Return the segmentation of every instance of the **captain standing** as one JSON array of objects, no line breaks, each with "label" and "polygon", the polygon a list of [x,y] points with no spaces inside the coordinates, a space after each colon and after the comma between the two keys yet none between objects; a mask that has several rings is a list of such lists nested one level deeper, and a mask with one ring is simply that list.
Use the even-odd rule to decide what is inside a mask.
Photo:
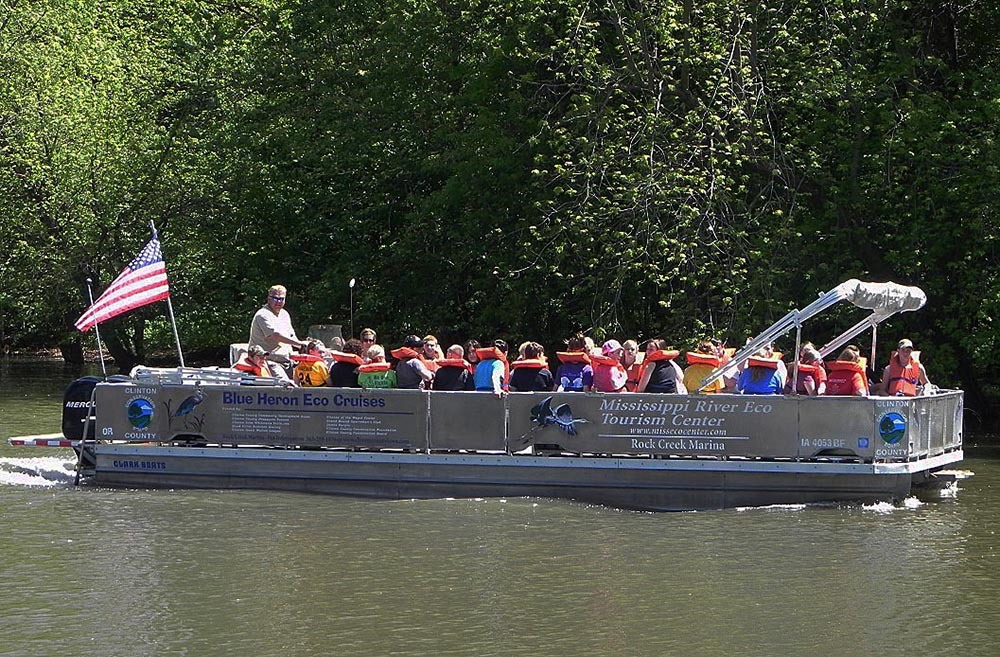
[{"label": "captain standing", "polygon": [[249,346],[259,346],[269,354],[269,359],[286,365],[291,362],[289,357],[293,348],[301,348],[303,343],[297,336],[291,322],[290,314],[284,309],[286,297],[286,287],[279,285],[274,285],[268,291],[265,305],[258,310],[253,318],[250,331]]}]

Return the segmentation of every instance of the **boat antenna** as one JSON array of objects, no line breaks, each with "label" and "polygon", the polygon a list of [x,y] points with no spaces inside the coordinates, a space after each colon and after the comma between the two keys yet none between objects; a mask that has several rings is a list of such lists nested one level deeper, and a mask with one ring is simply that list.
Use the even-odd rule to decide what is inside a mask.
[{"label": "boat antenna", "polygon": [[[107,377],[105,362],[99,330],[99,323],[95,323],[94,325],[102,373],[106,380]],[[92,279],[88,277],[86,280],[88,295],[90,303],[90,307],[93,307],[94,303],[94,298],[92,292]]]},{"label": "boat antenna", "polygon": [[[184,359],[172,305],[171,298],[168,293],[166,298],[170,320],[174,335],[181,369],[185,367]],[[158,239],[158,235],[153,220],[150,220],[150,227],[152,232],[152,236],[154,240]]]}]

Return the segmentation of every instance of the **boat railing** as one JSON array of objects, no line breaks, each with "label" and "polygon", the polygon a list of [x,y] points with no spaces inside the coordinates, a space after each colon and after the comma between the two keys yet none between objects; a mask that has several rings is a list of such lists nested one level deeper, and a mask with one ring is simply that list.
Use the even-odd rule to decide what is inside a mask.
[{"label": "boat railing", "polygon": [[135,383],[155,385],[187,385],[191,384],[210,385],[232,385],[287,386],[291,385],[289,381],[275,377],[260,377],[228,368],[189,368],[185,367],[169,368],[157,368],[142,366],[137,366],[131,371],[130,376]]}]

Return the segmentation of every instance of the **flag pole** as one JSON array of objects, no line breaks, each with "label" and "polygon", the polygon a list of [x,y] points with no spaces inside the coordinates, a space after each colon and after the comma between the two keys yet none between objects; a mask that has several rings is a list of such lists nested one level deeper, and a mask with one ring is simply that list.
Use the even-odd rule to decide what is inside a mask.
[{"label": "flag pole", "polygon": [[[168,310],[177,348],[181,368],[185,367],[184,359],[178,332],[171,300],[169,294],[166,298],[168,306]],[[158,239],[158,234],[154,222],[150,219],[150,225],[152,232],[153,239]]]},{"label": "flag pole", "polygon": [[[99,331],[99,326],[96,322],[94,325],[102,372],[103,376],[107,378],[104,358],[102,344]],[[92,279],[88,278],[86,280],[88,295],[91,308],[94,304],[94,300],[91,287]]]}]

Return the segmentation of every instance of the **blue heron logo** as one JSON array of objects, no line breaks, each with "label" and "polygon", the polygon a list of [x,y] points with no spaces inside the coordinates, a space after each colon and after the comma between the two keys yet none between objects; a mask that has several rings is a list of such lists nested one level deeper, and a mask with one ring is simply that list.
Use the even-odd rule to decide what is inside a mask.
[{"label": "blue heron logo", "polygon": [[900,413],[894,412],[884,414],[878,424],[879,435],[886,444],[896,444],[905,436],[907,428],[906,420]]},{"label": "blue heron logo", "polygon": [[130,424],[137,429],[144,429],[148,427],[152,420],[154,412],[154,406],[150,400],[143,398],[136,398],[129,401],[127,408],[127,414]]},{"label": "blue heron logo", "polygon": [[577,424],[587,423],[587,419],[574,418],[569,405],[565,403],[557,405],[553,410],[551,406],[553,397],[549,396],[531,408],[531,419],[540,429],[553,424],[570,436],[577,435]]}]

